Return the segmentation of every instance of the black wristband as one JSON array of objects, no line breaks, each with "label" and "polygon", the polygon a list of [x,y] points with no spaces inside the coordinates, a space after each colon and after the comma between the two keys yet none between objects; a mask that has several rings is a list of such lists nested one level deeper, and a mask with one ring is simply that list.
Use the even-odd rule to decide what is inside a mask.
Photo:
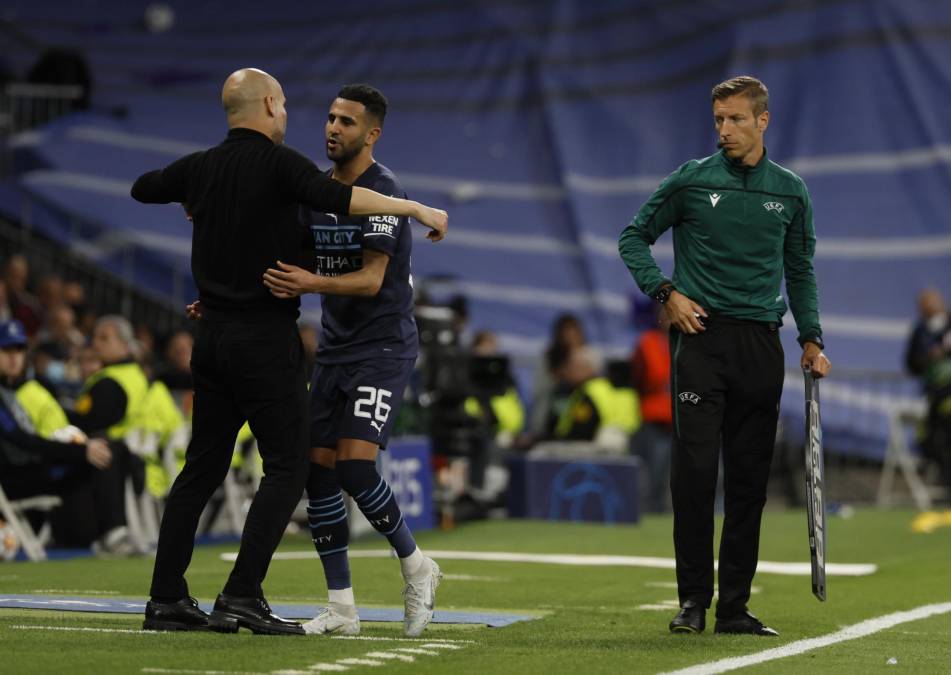
[{"label": "black wristband", "polygon": [[658,302],[662,305],[666,304],[673,290],[675,290],[672,284],[664,284],[656,293],[654,297]]}]

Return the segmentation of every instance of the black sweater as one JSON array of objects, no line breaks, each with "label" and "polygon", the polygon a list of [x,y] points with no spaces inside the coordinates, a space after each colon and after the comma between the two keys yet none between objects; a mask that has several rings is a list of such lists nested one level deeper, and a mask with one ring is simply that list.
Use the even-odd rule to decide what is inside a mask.
[{"label": "black sweater", "polygon": [[179,159],[164,169],[149,172],[141,176],[132,187],[132,197],[143,203],[181,202],[193,219],[192,271],[203,307],[211,314],[227,315],[248,319],[280,312],[297,317],[299,299],[276,299],[263,284],[262,277],[267,268],[276,266],[276,260],[307,266],[307,255],[312,256],[313,244],[306,248],[308,233],[298,220],[299,205],[304,204],[318,211],[348,214],[352,188],[324,175],[313,162],[289,147],[275,144],[265,135],[249,129],[234,128],[220,145]]}]

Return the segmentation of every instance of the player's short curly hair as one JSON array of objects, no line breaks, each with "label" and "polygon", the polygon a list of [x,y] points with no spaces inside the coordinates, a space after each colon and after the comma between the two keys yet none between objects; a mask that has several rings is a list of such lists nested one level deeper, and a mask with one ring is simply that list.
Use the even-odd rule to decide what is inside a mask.
[{"label": "player's short curly hair", "polygon": [[752,101],[753,113],[757,116],[768,110],[768,101],[769,97],[768,90],[764,83],[752,76],[743,75],[731,78],[713,87],[711,94],[712,102],[740,95],[745,95]]},{"label": "player's short curly hair", "polygon": [[362,84],[348,84],[341,88],[337,95],[338,98],[357,102],[363,104],[369,114],[375,118],[381,127],[383,126],[388,104],[386,97],[378,90],[370,85]]}]

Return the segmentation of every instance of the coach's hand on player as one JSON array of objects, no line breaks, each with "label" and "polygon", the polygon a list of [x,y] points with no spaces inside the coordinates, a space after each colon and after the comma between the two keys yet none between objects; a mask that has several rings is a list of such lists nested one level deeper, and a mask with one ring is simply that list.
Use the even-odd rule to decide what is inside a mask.
[{"label": "coach's hand on player", "polygon": [[296,266],[277,261],[279,269],[269,268],[263,276],[264,283],[275,297],[284,299],[296,297],[308,293],[320,293],[320,276]]},{"label": "coach's hand on player", "polygon": [[665,311],[672,325],[682,332],[688,334],[695,334],[706,331],[701,319],[707,317],[706,311],[698,304],[678,291],[673,290],[664,306]]},{"label": "coach's hand on player", "polygon": [[801,366],[804,370],[809,369],[814,377],[819,378],[826,376],[831,371],[831,362],[821,350],[819,346],[811,342],[805,342],[801,359]]},{"label": "coach's hand on player", "polygon": [[99,439],[90,439],[86,444],[86,458],[88,462],[96,468],[102,470],[107,468],[111,465],[112,459],[112,453],[106,441]]},{"label": "coach's hand on player", "polygon": [[188,319],[193,320],[200,320],[202,317],[202,310],[200,300],[196,300],[186,306],[186,314]]},{"label": "coach's hand on player", "polygon": [[418,204],[418,208],[414,218],[422,224],[431,229],[427,234],[427,238],[434,242],[442,240],[446,235],[448,224],[448,215],[446,211],[429,207],[422,204]]}]

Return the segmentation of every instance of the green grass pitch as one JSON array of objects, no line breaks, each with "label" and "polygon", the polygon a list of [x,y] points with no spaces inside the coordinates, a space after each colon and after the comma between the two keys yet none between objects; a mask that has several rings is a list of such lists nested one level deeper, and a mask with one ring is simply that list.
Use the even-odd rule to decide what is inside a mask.
[{"label": "green grass pitch", "polygon": [[[781,633],[780,639],[713,635],[711,610],[707,632],[699,636],[671,636],[666,626],[675,610],[644,609],[641,605],[660,605],[676,599],[673,571],[630,567],[592,567],[442,560],[444,579],[436,609],[483,610],[537,614],[539,619],[497,629],[475,626],[431,626],[420,640],[403,642],[399,624],[364,623],[363,634],[376,640],[252,636],[246,630],[236,635],[140,633],[141,616],[0,609],[0,673],[284,672],[509,673],[657,673],[753,653],[798,640],[829,634],[864,620],[933,603],[951,602],[951,527],[925,535],[910,532],[911,512],[860,510],[850,519],[829,519],[829,562],[876,563],[875,575],[852,578],[829,576],[829,601],[821,604],[811,594],[809,577],[759,573],[750,609]],[[418,539],[422,549],[633,555],[672,557],[671,518],[650,516],[637,526],[600,526],[532,521],[492,521],[462,526],[452,531],[421,533]],[[951,612],[902,624],[873,635],[743,669],[750,672],[865,674],[874,672],[935,673],[951,671]],[[36,593],[144,598],[149,582],[152,559],[114,560],[79,559],[35,564],[23,563],[0,565],[0,593]],[[264,589],[272,603],[323,602],[326,596],[318,560],[274,560]],[[803,511],[767,511],[762,527],[761,560],[808,561]],[[401,582],[396,562],[388,559],[357,558],[352,561],[355,592],[360,606],[399,607]],[[197,548],[188,576],[192,593],[204,601],[215,598],[231,566],[218,557],[232,546]],[[110,632],[26,629],[19,626],[126,629],[130,632]],[[281,551],[310,549],[308,538],[286,537]],[[382,542],[372,537],[355,544],[354,548],[382,548]],[[373,659],[369,654],[383,652],[405,656]]]}]

